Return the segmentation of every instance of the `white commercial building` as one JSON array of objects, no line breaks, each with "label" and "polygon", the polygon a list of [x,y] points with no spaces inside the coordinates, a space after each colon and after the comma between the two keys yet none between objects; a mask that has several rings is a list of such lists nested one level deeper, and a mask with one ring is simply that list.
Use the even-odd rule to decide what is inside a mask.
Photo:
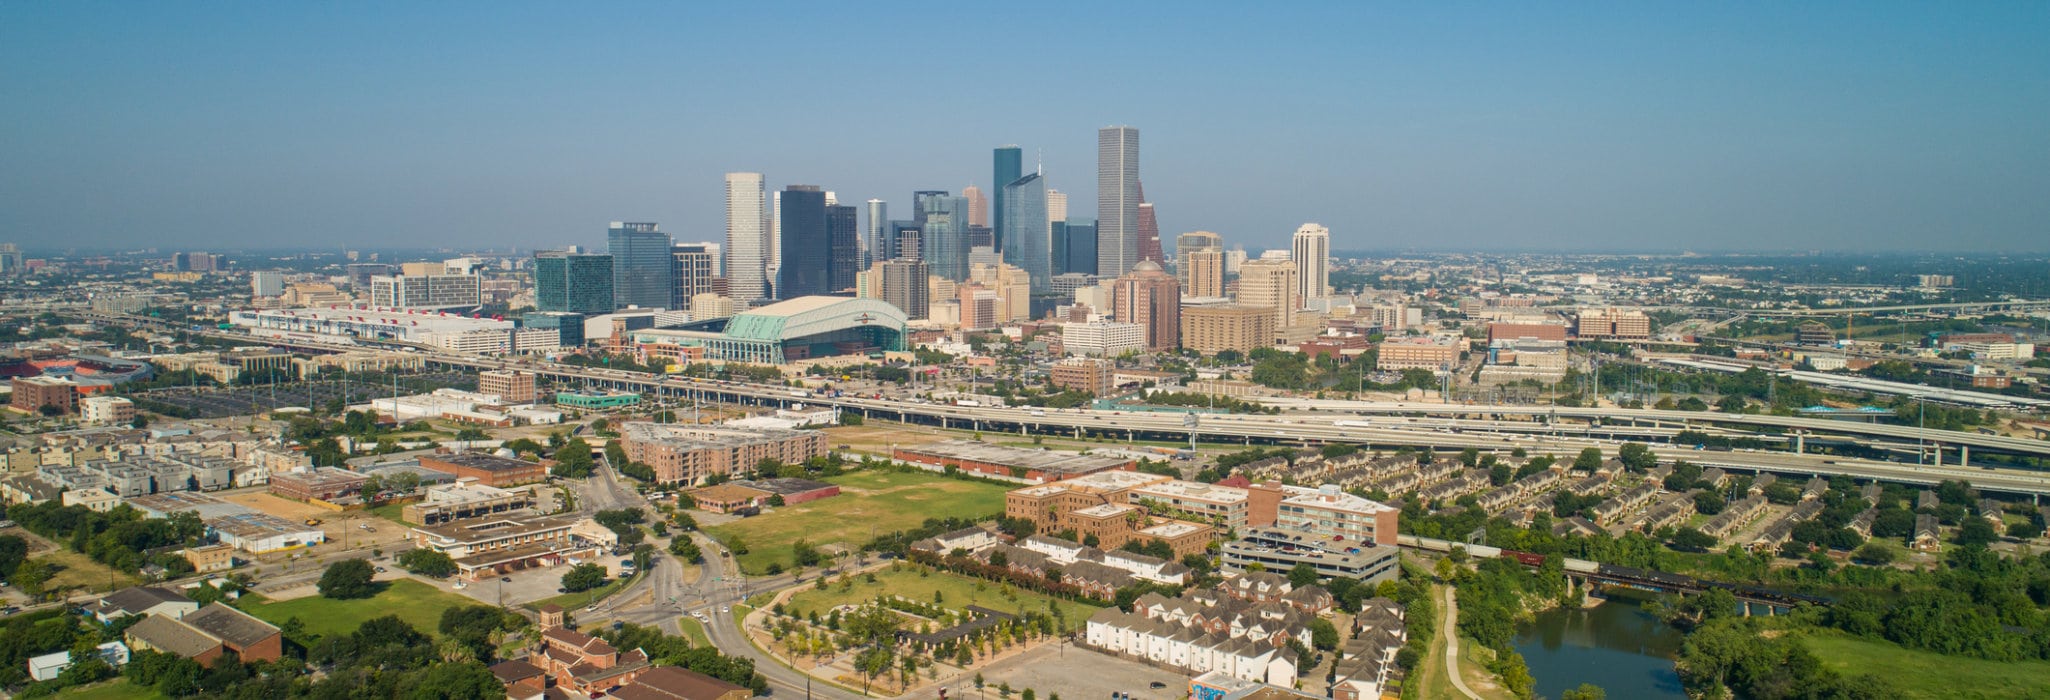
[{"label": "white commercial building", "polygon": [[373,306],[400,308],[431,308],[477,306],[481,298],[481,277],[466,275],[433,275],[415,276],[400,275],[373,277],[371,281],[371,302]]},{"label": "white commercial building", "polygon": [[1063,334],[1062,339],[1064,351],[1068,354],[1108,357],[1116,357],[1129,352],[1143,351],[1146,347],[1145,330],[1143,326],[1131,323],[1112,322],[1062,323]]},{"label": "white commercial building", "polygon": [[1299,283],[1298,300],[1307,300],[1326,296],[1330,294],[1328,279],[1330,251],[1330,235],[1328,229],[1316,223],[1305,223],[1295,231],[1292,242],[1292,259],[1296,265]]},{"label": "white commercial building", "polygon": [[135,404],[127,398],[107,396],[93,396],[81,400],[79,404],[81,419],[84,423],[91,425],[122,425],[131,422],[136,414]]},{"label": "white commercial building", "polygon": [[259,297],[273,297],[282,296],[284,292],[284,273],[275,271],[256,271],[251,273],[252,296]]},{"label": "white commercial building", "polygon": [[767,275],[770,251],[768,246],[767,209],[764,194],[764,179],[761,173],[734,172],[725,175],[726,213],[725,273],[729,281],[729,296],[741,307],[768,296]]}]

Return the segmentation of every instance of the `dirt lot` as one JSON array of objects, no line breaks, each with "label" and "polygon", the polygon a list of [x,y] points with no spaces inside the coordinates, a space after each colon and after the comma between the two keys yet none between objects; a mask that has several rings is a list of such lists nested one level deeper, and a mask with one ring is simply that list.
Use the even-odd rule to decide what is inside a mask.
[{"label": "dirt lot", "polygon": [[[322,520],[320,527],[332,545],[358,549],[366,545],[380,546],[405,540],[405,528],[364,511],[334,511],[279,497],[266,492],[250,490],[237,493],[217,494],[224,500],[294,522],[303,522],[308,519]],[[362,524],[375,528],[375,532],[363,529]]]}]

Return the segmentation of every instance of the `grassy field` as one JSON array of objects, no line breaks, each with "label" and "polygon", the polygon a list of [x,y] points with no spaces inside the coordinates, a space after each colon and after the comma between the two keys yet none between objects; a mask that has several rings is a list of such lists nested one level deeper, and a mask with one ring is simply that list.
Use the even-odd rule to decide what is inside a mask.
[{"label": "grassy field", "polygon": [[857,575],[845,590],[836,580],[823,591],[808,587],[791,597],[785,608],[798,612],[825,611],[835,606],[864,603],[884,594],[892,594],[919,601],[932,602],[936,591],[941,595],[940,605],[956,610],[975,605],[1005,612],[1046,611],[1049,600],[1059,607],[1066,629],[1079,629],[1100,608],[1070,601],[1055,599],[1030,591],[1014,591],[1009,599],[1004,596],[1001,584],[933,570],[922,576],[911,565],[897,570],[876,572],[876,583],[869,583]]},{"label": "grassy field", "polygon": [[80,688],[67,689],[57,695],[68,700],[155,700],[166,697],[152,688],[138,688],[123,677]]},{"label": "grassy field", "polygon": [[60,569],[45,585],[45,591],[77,586],[93,591],[110,591],[138,584],[140,580],[131,574],[119,572],[94,560],[83,554],[60,547],[35,554],[31,558],[57,565]]},{"label": "grassy field", "polygon": [[397,616],[423,633],[437,635],[443,609],[479,604],[471,599],[443,591],[416,581],[401,579],[390,582],[386,588],[371,598],[352,600],[335,600],[314,596],[282,601],[246,600],[239,606],[243,611],[274,624],[282,625],[290,618],[297,617],[308,632],[325,636],[353,632],[364,620],[389,614]]},{"label": "grassy field", "polygon": [[1905,698],[1948,699],[2050,697],[2050,661],[1999,662],[1906,649],[1893,643],[1856,638],[1837,633],[1820,632],[1802,637],[1801,642],[1830,669],[1849,675],[1871,674],[1884,680]]},{"label": "grassy field", "polygon": [[872,535],[915,527],[928,518],[952,517],[981,518],[1002,513],[1006,487],[998,484],[951,479],[936,474],[866,471],[827,479],[842,487],[842,495],[775,509],[769,513],[709,528],[705,530],[724,544],[740,537],[749,552],[736,557],[744,572],[761,575],[772,562],[789,567],[793,560],[791,545],[802,538],[817,546],[835,543],[856,549]]}]

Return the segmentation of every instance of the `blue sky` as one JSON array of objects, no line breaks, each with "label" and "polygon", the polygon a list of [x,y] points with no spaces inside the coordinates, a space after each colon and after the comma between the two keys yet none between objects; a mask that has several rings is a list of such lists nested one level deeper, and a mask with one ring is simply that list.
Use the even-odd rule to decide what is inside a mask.
[{"label": "blue sky", "polygon": [[0,3],[0,238],[38,247],[500,246],[599,244],[609,220],[658,221],[681,241],[722,237],[721,174],[738,169],[765,172],[771,185],[818,184],[855,203],[876,196],[902,209],[912,189],[989,187],[991,147],[1016,142],[1072,200],[1072,215],[1094,216],[1095,128],[1122,123],[1141,128],[1142,175],[1166,236],[1204,228],[1254,248],[1281,244],[1301,221],[1326,223],[1338,249],[1917,250],[2046,251],[2050,235],[2050,3],[1264,3],[767,3],[27,3]]}]

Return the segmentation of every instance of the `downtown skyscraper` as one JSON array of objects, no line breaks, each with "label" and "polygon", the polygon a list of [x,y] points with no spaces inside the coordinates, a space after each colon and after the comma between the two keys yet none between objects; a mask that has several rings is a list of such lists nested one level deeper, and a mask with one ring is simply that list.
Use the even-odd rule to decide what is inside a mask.
[{"label": "downtown skyscraper", "polygon": [[675,286],[671,237],[659,231],[656,223],[613,222],[608,231],[608,253],[612,258],[615,308],[639,307],[650,309],[664,309],[670,306]]},{"label": "downtown skyscraper", "polygon": [[615,310],[613,261],[611,255],[552,251],[536,253],[534,261],[535,305],[537,310],[547,312],[572,312],[582,314],[605,314]]},{"label": "downtown skyscraper", "polygon": [[1006,214],[1007,210],[1006,189],[1022,177],[1022,151],[1017,145],[1007,145],[993,149],[993,191],[994,199],[990,226],[995,236],[993,243],[997,251],[1003,251],[1007,244]]},{"label": "downtown skyscraper", "polygon": [[1139,206],[1141,199],[1139,188],[1139,134],[1137,128],[1126,126],[1099,128],[1098,175],[1098,206],[1096,245],[1098,260],[1096,273],[1104,277],[1120,277],[1131,271],[1139,258]]},{"label": "downtown skyscraper", "polygon": [[887,202],[880,199],[871,199],[866,202],[868,223],[862,246],[860,269],[866,270],[876,263],[894,257],[889,251],[892,243],[886,239],[890,229],[887,213]]},{"label": "downtown skyscraper", "polygon": [[769,254],[768,226],[764,179],[762,173],[736,172],[725,175],[726,241],[724,249],[726,257],[725,269],[728,280],[730,296],[738,306],[749,305],[768,296],[767,262]]},{"label": "downtown skyscraper", "polygon": [[802,296],[825,294],[832,291],[830,272],[832,257],[831,237],[827,221],[826,193],[819,187],[808,185],[790,185],[780,192],[777,220],[781,229],[781,263],[773,292],[776,299],[790,299]]},{"label": "downtown skyscraper", "polygon": [[960,197],[948,196],[943,193],[919,193],[921,222],[920,254],[930,265],[931,274],[950,280],[960,281],[968,278],[970,246],[967,199]]},{"label": "downtown skyscraper", "polygon": [[827,273],[827,293],[836,293],[853,289],[856,285],[856,276],[861,270],[861,241],[863,234],[857,224],[857,208],[851,205],[839,204],[829,192],[825,209],[825,219],[830,251]]},{"label": "downtown skyscraper", "polygon": [[1298,303],[1307,305],[1309,301],[1330,295],[1329,283],[1330,235],[1328,229],[1316,223],[1305,223],[1297,229],[1292,238],[1291,258],[1295,262],[1299,276]]},{"label": "downtown skyscraper", "polygon": [[1050,230],[1048,223],[1045,180],[1038,172],[1019,178],[1003,187],[999,201],[1004,203],[1003,216],[1004,228],[998,231],[999,240],[1004,241],[1002,256],[1004,261],[1027,272],[1031,293],[1043,293],[1050,290],[1052,273]]}]

